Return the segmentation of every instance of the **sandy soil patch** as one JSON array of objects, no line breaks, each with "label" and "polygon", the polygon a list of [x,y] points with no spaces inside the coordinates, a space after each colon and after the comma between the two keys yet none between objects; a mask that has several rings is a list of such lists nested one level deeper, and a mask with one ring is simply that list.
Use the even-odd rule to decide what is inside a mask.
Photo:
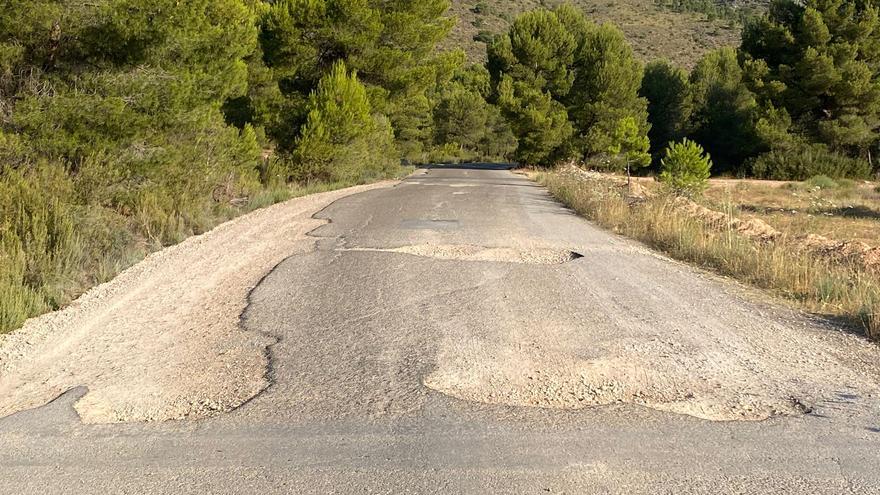
[{"label": "sandy soil patch", "polygon": [[679,332],[657,331],[655,335],[647,335],[644,329],[617,327],[618,336],[608,340],[594,336],[596,329],[554,325],[491,329],[481,338],[451,335],[441,347],[435,370],[423,379],[427,387],[460,399],[485,403],[552,409],[579,409],[594,406],[628,403],[713,421],[760,421],[776,416],[798,416],[846,395],[860,399],[862,407],[876,407],[879,389],[874,365],[865,366],[865,359],[876,359],[877,347],[856,337],[831,332],[824,336],[811,329],[786,327],[764,320],[746,332],[729,331],[733,328],[715,319],[718,331],[702,325],[711,319],[705,318],[693,327],[682,321]]},{"label": "sandy soil patch", "polygon": [[259,281],[286,257],[314,250],[315,240],[305,235],[325,222],[311,216],[339,198],[376,188],[389,187],[392,181],[299,198],[245,215],[206,233],[154,254],[106,284],[94,288],[66,309],[27,321],[21,330],[0,338],[0,417],[45,404],[71,388],[83,385],[90,391],[74,406],[85,423],[165,420],[203,417],[236,408],[268,387],[266,348],[274,341],[266,336],[240,330],[239,317],[246,306],[248,293]]},{"label": "sandy soil patch", "polygon": [[423,244],[386,249],[353,248],[346,251],[364,251],[398,253],[445,260],[453,260],[481,262],[496,262],[526,264],[549,265],[563,264],[572,261],[581,257],[581,255],[568,250],[545,248],[527,248],[489,247],[470,245],[441,245]]}]

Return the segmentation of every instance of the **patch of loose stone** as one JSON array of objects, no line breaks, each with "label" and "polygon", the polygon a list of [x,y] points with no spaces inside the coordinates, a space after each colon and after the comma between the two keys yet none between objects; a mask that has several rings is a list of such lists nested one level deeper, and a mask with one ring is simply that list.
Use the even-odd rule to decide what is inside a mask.
[{"label": "patch of loose stone", "polygon": [[555,265],[567,263],[583,257],[582,255],[570,250],[546,248],[526,248],[488,247],[472,245],[435,245],[423,244],[384,249],[374,248],[347,248],[340,251],[397,253],[446,260],[454,260],[480,262],[495,262],[542,265]]}]

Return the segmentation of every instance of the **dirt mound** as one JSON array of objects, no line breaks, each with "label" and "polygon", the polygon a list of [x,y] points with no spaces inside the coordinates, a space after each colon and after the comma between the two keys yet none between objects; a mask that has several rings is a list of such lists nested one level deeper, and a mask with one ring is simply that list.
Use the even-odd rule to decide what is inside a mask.
[{"label": "dirt mound", "polygon": [[781,237],[782,233],[777,230],[762,220],[755,218],[736,221],[734,227],[739,233],[747,237],[765,242],[773,241]]},{"label": "dirt mound", "polygon": [[653,195],[647,188],[642,185],[639,181],[634,180],[630,182],[629,181],[627,195],[631,198],[646,199],[652,197]]},{"label": "dirt mound", "polygon": [[872,272],[880,273],[880,249],[859,241],[838,241],[814,234],[810,234],[796,239],[796,245],[803,249],[833,260],[854,263]]},{"label": "dirt mound", "polygon": [[731,229],[748,238],[762,242],[769,242],[781,238],[782,233],[758,218],[742,219],[703,206],[688,198],[678,197],[675,201],[675,207],[689,216],[700,220],[708,226],[716,230],[722,230]]}]

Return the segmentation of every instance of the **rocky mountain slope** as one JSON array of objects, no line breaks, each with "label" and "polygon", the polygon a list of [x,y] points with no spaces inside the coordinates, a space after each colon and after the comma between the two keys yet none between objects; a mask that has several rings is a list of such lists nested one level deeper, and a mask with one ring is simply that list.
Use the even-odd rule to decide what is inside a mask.
[{"label": "rocky mountain slope", "polygon": [[[573,0],[574,4],[581,7],[597,22],[611,21],[621,27],[631,42],[638,56],[647,61],[656,58],[667,58],[685,67],[692,67],[704,52],[726,45],[736,45],[739,41],[741,25],[733,19],[673,8],[673,0]],[[543,6],[553,7],[563,0],[452,0],[451,13],[458,17],[458,22],[447,44],[463,48],[472,62],[485,61],[486,40],[493,34],[504,32],[517,14]],[[759,2],[729,4],[739,8],[761,6]]]}]

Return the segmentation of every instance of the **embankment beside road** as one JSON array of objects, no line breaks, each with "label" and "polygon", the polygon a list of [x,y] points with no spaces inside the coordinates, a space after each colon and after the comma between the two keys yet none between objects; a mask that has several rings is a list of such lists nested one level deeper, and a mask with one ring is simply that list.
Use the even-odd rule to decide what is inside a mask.
[{"label": "embankment beside road", "polygon": [[274,342],[268,337],[243,331],[238,323],[251,289],[283,259],[314,249],[314,239],[305,235],[325,222],[312,216],[339,198],[373,189],[393,186],[396,182],[389,181],[298,198],[247,214],[152,255],[106,284],[96,287],[62,310],[29,320],[21,330],[0,337],[0,417],[44,404],[75,386],[87,386],[89,391],[76,405],[76,410],[87,424],[205,417],[237,407],[267,388],[267,347]]}]

